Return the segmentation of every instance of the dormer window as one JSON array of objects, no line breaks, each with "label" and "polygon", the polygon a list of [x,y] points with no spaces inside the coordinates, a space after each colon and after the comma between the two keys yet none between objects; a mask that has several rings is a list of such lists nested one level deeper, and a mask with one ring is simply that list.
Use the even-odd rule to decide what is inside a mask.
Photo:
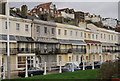
[{"label": "dormer window", "polygon": [[46,11],[46,9],[43,10]]}]

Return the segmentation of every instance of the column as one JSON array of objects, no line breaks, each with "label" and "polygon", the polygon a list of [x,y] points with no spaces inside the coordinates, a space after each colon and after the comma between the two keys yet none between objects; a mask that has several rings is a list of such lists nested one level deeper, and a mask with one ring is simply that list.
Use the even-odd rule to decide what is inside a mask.
[{"label": "column", "polygon": [[92,52],[92,46],[93,45],[89,44],[90,47],[89,54]]},{"label": "column", "polygon": [[44,75],[46,75],[46,61],[44,64]]},{"label": "column", "polygon": [[28,77],[28,64],[27,55],[26,58],[26,68],[25,73],[25,77]]},{"label": "column", "polygon": [[94,44],[92,44],[91,46],[92,50],[91,48],[92,53],[94,53]]},{"label": "column", "polygon": [[99,44],[97,44],[98,48],[97,51],[99,55],[99,49],[100,51]]},{"label": "column", "polygon": [[33,64],[34,62],[33,66],[36,67],[36,56],[33,56]]},{"label": "column", "polygon": [[99,49],[100,47],[99,51],[101,55],[102,53],[102,46],[100,43]]}]

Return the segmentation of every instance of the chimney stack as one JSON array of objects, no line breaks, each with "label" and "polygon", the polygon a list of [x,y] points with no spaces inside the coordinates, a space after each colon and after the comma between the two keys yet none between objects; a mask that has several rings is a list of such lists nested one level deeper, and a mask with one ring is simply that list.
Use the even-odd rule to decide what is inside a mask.
[{"label": "chimney stack", "polygon": [[27,5],[23,5],[21,8],[21,15],[24,19],[25,18],[27,17],[27,13],[28,9]]}]

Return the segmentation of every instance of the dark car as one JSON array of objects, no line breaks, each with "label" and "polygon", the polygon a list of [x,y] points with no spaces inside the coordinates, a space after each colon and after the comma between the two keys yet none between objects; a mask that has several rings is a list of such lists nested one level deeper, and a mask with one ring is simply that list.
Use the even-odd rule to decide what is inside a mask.
[{"label": "dark car", "polygon": [[[85,71],[87,69],[92,69],[92,64],[88,63],[89,62],[84,62]],[[82,61],[79,65],[80,68],[83,69],[83,63]]]},{"label": "dark car", "polygon": [[100,68],[101,64],[101,62],[97,61],[95,62],[94,63],[94,68]]},{"label": "dark car", "polygon": [[[34,67],[32,67],[28,69],[28,77],[33,76],[39,75],[43,75],[44,71],[39,69],[40,68]],[[19,77],[25,77],[25,73],[26,69],[25,69],[20,72],[18,74]]]}]

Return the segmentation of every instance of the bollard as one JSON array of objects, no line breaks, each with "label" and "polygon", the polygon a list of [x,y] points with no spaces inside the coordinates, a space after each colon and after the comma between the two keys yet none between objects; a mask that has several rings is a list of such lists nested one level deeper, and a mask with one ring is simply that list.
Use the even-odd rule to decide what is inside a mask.
[{"label": "bollard", "polygon": [[93,70],[94,68],[94,61],[93,59],[92,68]]},{"label": "bollard", "polygon": [[7,78],[5,77],[6,75],[5,76],[5,71],[6,67],[5,69],[5,64],[3,64],[3,79]]},{"label": "bollard", "polygon": [[83,60],[83,70],[85,70],[85,65]]},{"label": "bollard", "polygon": [[44,64],[44,75],[46,75],[46,61]]},{"label": "bollard", "polygon": [[72,72],[74,72],[74,63],[72,63]]},{"label": "bollard", "polygon": [[28,77],[28,68],[27,57],[26,58],[26,68],[25,73],[25,77]]},{"label": "bollard", "polygon": [[62,73],[61,61],[60,62],[60,68],[59,73]]}]

